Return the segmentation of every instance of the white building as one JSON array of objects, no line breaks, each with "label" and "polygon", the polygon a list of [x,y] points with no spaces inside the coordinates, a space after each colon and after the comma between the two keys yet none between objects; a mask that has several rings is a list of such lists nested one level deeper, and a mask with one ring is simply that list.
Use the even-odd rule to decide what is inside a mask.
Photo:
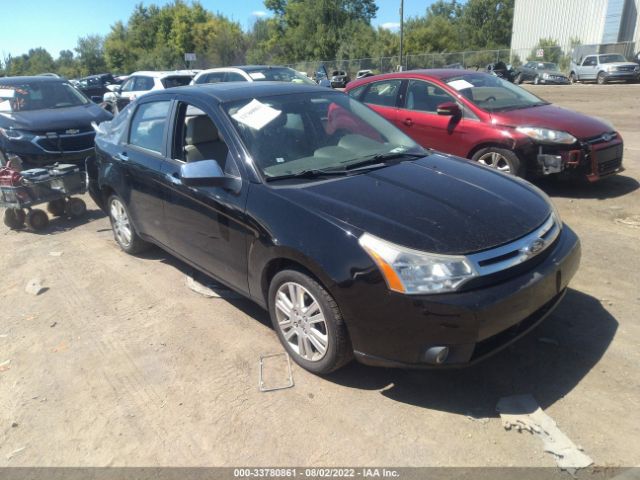
[{"label": "white building", "polygon": [[551,38],[566,51],[570,49],[571,39],[578,39],[582,45],[618,43],[622,42],[635,42],[628,48],[634,52],[640,51],[640,0],[515,0],[514,15],[511,48],[519,53],[530,50],[537,45],[541,38]]}]

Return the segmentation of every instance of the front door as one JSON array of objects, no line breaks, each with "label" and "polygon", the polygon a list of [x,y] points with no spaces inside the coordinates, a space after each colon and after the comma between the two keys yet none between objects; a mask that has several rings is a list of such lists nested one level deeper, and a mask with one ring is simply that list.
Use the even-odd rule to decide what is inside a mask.
[{"label": "front door", "polygon": [[460,106],[463,111],[462,117],[445,116],[436,114],[438,105],[448,102],[457,103],[455,99],[440,87],[428,81],[412,79],[408,83],[403,106],[398,112],[398,127],[422,146],[464,157],[465,157],[470,149],[468,136],[470,127],[469,120],[465,118],[464,107]]},{"label": "front door", "polygon": [[142,103],[137,106],[130,125],[127,142],[123,143],[122,150],[116,153],[115,160],[120,162],[126,172],[129,192],[128,206],[135,225],[141,234],[150,236],[162,244],[166,242],[165,230],[163,226],[163,189],[161,184],[163,163],[165,158],[165,136],[167,132],[167,121],[171,105],[169,100]]},{"label": "front door", "polygon": [[238,153],[230,142],[225,141],[226,134],[220,126],[220,122],[205,112],[206,106],[195,104],[191,101],[179,101],[175,110],[171,139],[171,154],[163,169],[163,179],[166,189],[164,208],[169,248],[189,262],[235,289],[248,293],[247,274],[247,248],[248,236],[252,231],[246,223],[245,208],[249,185],[245,180],[238,192],[216,187],[188,187],[180,181],[180,169],[185,163],[206,160],[216,160],[228,176],[242,177],[235,159]]}]

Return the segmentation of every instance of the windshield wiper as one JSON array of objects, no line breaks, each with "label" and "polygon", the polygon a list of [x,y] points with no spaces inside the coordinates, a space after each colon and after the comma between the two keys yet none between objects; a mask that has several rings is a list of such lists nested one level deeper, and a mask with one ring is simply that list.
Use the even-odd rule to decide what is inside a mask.
[{"label": "windshield wiper", "polygon": [[295,173],[276,176],[270,177],[266,177],[265,181],[269,182],[279,180],[295,178],[316,178],[324,176],[333,176],[344,175],[350,172],[345,169],[321,170],[323,169],[309,169],[307,170],[303,170]]},{"label": "windshield wiper", "polygon": [[364,166],[383,164],[390,160],[394,160],[404,158],[422,158],[429,154],[428,153],[408,152],[388,152],[386,153],[380,153],[364,157],[360,160],[349,164],[345,166],[345,170],[353,170]]}]

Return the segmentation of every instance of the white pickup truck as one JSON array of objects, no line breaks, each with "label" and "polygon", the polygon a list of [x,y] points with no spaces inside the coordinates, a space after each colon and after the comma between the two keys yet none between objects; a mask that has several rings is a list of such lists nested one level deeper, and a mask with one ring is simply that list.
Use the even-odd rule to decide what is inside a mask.
[{"label": "white pickup truck", "polygon": [[629,82],[640,80],[640,65],[627,61],[623,55],[614,53],[608,54],[598,54],[586,55],[577,63],[572,60],[569,79],[572,84],[578,81],[595,81],[599,84],[603,84],[613,80],[625,80]]}]

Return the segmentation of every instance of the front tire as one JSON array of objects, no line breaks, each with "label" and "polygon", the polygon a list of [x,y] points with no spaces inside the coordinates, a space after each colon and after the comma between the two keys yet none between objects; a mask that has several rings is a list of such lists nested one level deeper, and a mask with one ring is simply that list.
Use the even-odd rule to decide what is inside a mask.
[{"label": "front tire", "polygon": [[525,170],[520,159],[515,152],[506,149],[495,147],[489,147],[478,150],[472,157],[471,159],[488,167],[495,169],[504,173],[521,177],[525,177]]},{"label": "front tire", "polygon": [[597,84],[602,85],[606,84],[607,81],[606,76],[604,72],[599,72],[597,76]]},{"label": "front tire", "polygon": [[4,224],[11,229],[15,230],[20,229],[24,227],[26,215],[22,209],[14,208],[9,208],[5,210],[3,218]]},{"label": "front tire", "polygon": [[107,202],[109,216],[114,234],[114,238],[122,250],[130,254],[137,254],[147,249],[149,244],[141,239],[136,232],[134,227],[130,219],[131,218],[123,200],[118,195],[112,195]]},{"label": "front tire", "polygon": [[45,229],[49,224],[49,219],[47,214],[44,210],[38,209],[33,209],[29,211],[26,217],[26,223],[32,230],[37,231],[41,231]]},{"label": "front tire", "polygon": [[316,374],[327,374],[338,369],[348,363],[353,357],[352,349],[341,313],[333,297],[316,281],[307,274],[297,270],[283,270],[275,275],[271,282],[268,295],[270,316],[275,330],[282,344],[294,361],[307,370]]}]

